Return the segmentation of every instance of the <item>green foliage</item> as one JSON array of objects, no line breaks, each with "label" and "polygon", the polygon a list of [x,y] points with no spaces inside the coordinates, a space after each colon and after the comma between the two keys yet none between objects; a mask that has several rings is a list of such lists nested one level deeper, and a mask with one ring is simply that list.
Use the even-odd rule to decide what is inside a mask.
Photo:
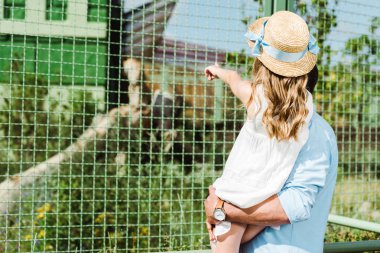
[{"label": "green foliage", "polygon": [[[363,34],[355,38],[348,39],[345,44],[345,51],[341,54],[338,52],[332,52],[330,45],[326,37],[330,34],[331,29],[337,26],[335,10],[339,1],[335,0],[335,6],[332,1],[322,0],[312,0],[312,4],[308,5],[303,1],[297,1],[298,9],[312,28],[312,33],[316,34],[317,40],[321,50],[318,56],[319,76],[319,83],[316,90],[315,99],[317,103],[317,109],[329,123],[339,127],[344,127],[348,126],[356,128],[365,126],[378,127],[377,123],[378,119],[376,114],[370,115],[370,112],[379,110],[374,108],[374,104],[379,96],[378,89],[375,84],[379,77],[378,71],[373,69],[380,57],[378,43],[375,34],[379,24],[378,18],[373,18],[369,27],[370,35]],[[331,59],[334,55],[336,63],[332,64]],[[338,57],[342,60],[337,61]]]},{"label": "green foliage", "polygon": [[[80,162],[72,161],[62,164],[57,174],[42,178],[31,187],[22,189],[22,200],[7,218],[0,221],[0,251],[74,251],[123,252],[183,250],[198,249],[209,244],[204,224],[203,201],[206,196],[205,190],[216,176],[214,167],[217,153],[226,153],[228,144],[218,145],[216,141],[220,134],[226,135],[227,129],[238,128],[234,120],[223,122],[223,127],[201,124],[204,130],[184,119],[172,152],[163,153],[164,140],[152,128],[151,119],[142,119],[139,126],[131,127],[127,117],[119,117],[116,126],[111,129],[101,146],[94,146],[84,152]],[[89,92],[72,90],[67,93],[60,89],[55,95],[48,82],[39,76],[25,73],[13,75],[8,96],[4,96],[0,111],[0,162],[9,174],[17,173],[37,164],[70,145],[89,125],[97,111],[97,103]],[[307,21],[321,48],[319,84],[315,96],[318,111],[332,124],[343,129],[347,127],[378,127],[378,114],[372,115],[374,99],[379,97],[379,89],[374,85],[379,79],[378,70],[373,69],[379,58],[378,41],[374,35],[379,26],[379,18],[374,18],[371,23],[369,35],[364,34],[347,41],[340,61],[332,66],[331,59],[336,52],[332,52],[327,37],[336,22],[335,7],[329,6],[327,0],[312,0],[309,6],[303,1],[297,1],[298,10]],[[379,157],[376,152],[370,152],[373,147],[351,143],[357,141],[350,137],[346,140],[345,153],[341,155],[341,171],[355,163],[355,173],[363,169],[374,170]],[[329,225],[326,234],[326,242],[380,239],[378,234],[360,231]],[[250,77],[253,58],[243,52],[227,53],[226,63],[230,67],[242,70],[245,76]],[[340,203],[350,203],[342,207],[354,213],[356,206],[342,194]],[[236,108],[236,98],[227,97],[228,108]],[[20,64],[14,63],[13,73],[22,73]],[[252,16],[247,16],[241,21],[246,25],[252,21]],[[244,118],[242,109],[235,118]],[[357,136],[365,136],[364,132],[355,132]],[[208,166],[196,165],[197,160]],[[177,75],[169,74],[176,81]],[[262,0],[258,2],[262,11]],[[186,165],[185,160],[192,162]]]},{"label": "green foliage", "polygon": [[[194,164],[189,168],[183,161],[189,153],[194,153],[189,159],[193,162],[200,158],[204,162],[213,160],[215,152],[210,152],[214,144],[212,135],[199,137],[195,131],[183,131],[179,133],[179,141],[173,144],[180,149],[166,154],[162,152],[163,142],[150,127],[152,123],[150,118],[142,118],[140,125],[131,127],[128,117],[119,116],[117,124],[108,131],[107,138],[101,144],[88,147],[81,157],[81,161],[69,161],[61,164],[58,173],[47,177],[43,177],[32,185],[23,189],[22,202],[18,203],[16,210],[11,211],[7,218],[0,220],[0,253],[6,249],[11,252],[18,251],[82,251],[86,250],[105,251],[136,251],[178,249],[193,249],[206,244],[203,208],[203,201],[206,195],[205,190],[215,177],[213,167],[209,166],[205,168]],[[9,98],[2,107],[2,130],[5,134],[4,143],[0,143],[3,151],[18,152],[11,162],[3,161],[9,166],[15,164],[16,169],[9,173],[19,172],[47,158],[56,152],[65,148],[79,136],[91,122],[96,110],[94,100],[90,94],[76,91],[63,98],[64,94],[54,94],[61,99],[53,99],[52,90],[42,78],[28,76],[16,82],[27,85],[12,85]],[[208,143],[199,142],[189,149],[182,145],[206,138]],[[194,130],[194,125],[182,127]],[[175,160],[178,155],[177,165],[169,162]],[[28,165],[25,161],[34,161]],[[36,154],[41,149],[41,155]]]},{"label": "green foliage", "polygon": [[91,122],[93,116],[96,110],[97,103],[92,97],[90,92],[79,90],[69,92],[67,102],[63,103],[61,99],[65,89],[59,89],[56,95],[51,92],[52,88],[44,79],[39,76],[27,73],[21,74],[22,65],[18,62],[14,62],[14,67],[15,73],[10,88],[3,88],[8,95],[4,96],[3,100],[0,106],[0,144],[0,163],[9,167],[5,171],[11,175],[20,172],[45,160],[57,152],[66,148],[72,141],[76,139]]},{"label": "green foliage", "polygon": [[327,243],[340,242],[363,241],[370,240],[380,240],[380,234],[373,232],[366,231],[355,229],[350,228],[333,224],[328,224],[325,236],[325,242]]},{"label": "green foliage", "polygon": [[378,44],[379,44],[374,33],[376,31],[375,18],[369,30],[372,34],[368,35],[363,34],[355,38],[349,39],[345,44],[345,51],[342,56],[343,61],[338,62],[334,67],[328,66],[325,67],[328,71],[323,71],[322,76],[322,86],[316,96],[319,101],[327,100],[320,105],[319,110],[326,112],[323,116],[331,123],[341,127],[347,125],[357,128],[360,126],[378,127],[378,113],[371,115],[370,111],[377,111],[376,102],[380,95],[378,87],[376,85],[379,75],[378,71],[374,69],[380,57]]},{"label": "green foliage", "polygon": [[238,68],[243,67],[244,74],[248,75],[252,69],[254,58],[249,56],[245,53],[245,50],[242,50],[242,51],[238,53],[230,52],[226,54],[226,61],[227,65],[234,68]]},{"label": "green foliage", "polygon": [[[23,197],[25,203],[20,204],[25,216],[10,216],[7,225],[1,224],[0,228],[7,230],[0,233],[8,238],[7,246],[9,250],[33,251],[68,251],[103,250],[111,245],[115,252],[132,252],[154,250],[158,251],[184,249],[194,249],[206,244],[203,208],[203,200],[206,195],[205,190],[212,181],[213,168],[196,168],[189,174],[185,174],[183,166],[177,165],[128,165],[128,157],[125,163],[119,165],[115,161],[116,149],[114,153],[110,152],[107,158],[100,158],[96,163],[70,164],[64,164],[61,168],[59,174],[47,180],[43,179],[35,188],[44,188],[50,191],[37,191],[31,192]],[[91,161],[90,157],[85,157],[85,161]],[[131,152],[141,147],[136,146]]]},{"label": "green foliage", "polygon": [[[378,71],[374,68],[379,60],[379,42],[375,34],[379,26],[379,18],[376,17],[371,20],[371,24],[369,28],[370,35],[363,34],[355,38],[349,39],[345,44],[345,51],[339,56],[341,60],[336,63],[332,64],[331,57],[335,56],[335,63],[337,58],[337,52],[332,52],[330,44],[326,37],[330,34],[332,28],[337,26],[335,9],[340,1],[313,0],[307,5],[305,1],[297,0],[297,12],[307,21],[312,33],[316,36],[319,45],[321,49],[318,58],[317,64],[319,68],[319,81],[314,95],[314,99],[317,105],[317,109],[330,124],[340,127],[344,127],[348,126],[358,128],[359,126],[378,127],[378,112],[379,108],[376,104],[380,96],[378,87],[376,85],[379,75]],[[244,76],[250,77],[253,61],[253,57],[249,57],[245,51],[237,53],[227,53],[226,60],[227,65],[237,69],[241,68]],[[245,25],[251,17],[245,17],[242,21]],[[262,7],[262,1],[258,5]]]},{"label": "green foliage", "polygon": [[[318,61],[317,63],[319,67],[323,64],[329,65],[331,62],[331,58],[332,54],[330,45],[327,42],[327,37],[330,33],[332,28],[337,26],[337,22],[336,18],[335,9],[339,1],[337,0],[332,1],[324,0],[312,0],[310,4],[306,4],[306,2],[301,0],[297,0],[296,3],[298,12],[307,22],[311,30],[311,33],[315,35],[319,46],[322,48],[318,56]],[[332,5],[331,2],[335,2],[335,6],[332,7],[328,4]]]}]

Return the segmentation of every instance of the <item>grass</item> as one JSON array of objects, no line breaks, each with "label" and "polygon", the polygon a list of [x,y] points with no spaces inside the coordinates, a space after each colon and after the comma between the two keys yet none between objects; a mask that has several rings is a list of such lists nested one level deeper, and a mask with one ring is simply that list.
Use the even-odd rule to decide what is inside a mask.
[{"label": "grass", "polygon": [[380,205],[379,201],[380,197],[380,183],[377,178],[377,175],[373,173],[365,175],[358,173],[358,175],[350,176],[339,174],[332,203],[331,213],[339,214],[344,216],[376,222],[380,224],[380,213],[379,211]]},{"label": "grass", "polygon": [[[81,167],[82,173],[80,177],[70,177],[70,172],[77,171],[73,166],[63,166],[60,173],[60,177],[45,179],[34,186],[34,190],[28,194],[24,194],[22,201],[17,209],[12,212],[7,221],[0,222],[0,240],[8,242],[0,247],[0,252],[4,252],[7,246],[7,252],[74,251],[82,252],[88,250],[100,252],[148,252],[203,249],[208,248],[207,232],[204,225],[203,200],[207,194],[207,186],[212,182],[216,175],[212,167],[194,166],[193,171],[187,175],[179,165],[167,165],[161,168],[145,166],[127,169],[127,174],[120,176],[116,176],[117,169],[111,165],[105,170],[104,164],[95,166]],[[368,240],[380,240],[380,234],[352,229],[337,225],[329,224],[325,236],[325,242],[334,242]],[[334,200],[339,199],[340,191],[352,187],[349,178],[339,180]],[[355,216],[355,209],[358,213],[360,209],[350,208],[351,217]],[[363,213],[358,217],[368,218]],[[22,191],[27,192],[27,188]]]}]

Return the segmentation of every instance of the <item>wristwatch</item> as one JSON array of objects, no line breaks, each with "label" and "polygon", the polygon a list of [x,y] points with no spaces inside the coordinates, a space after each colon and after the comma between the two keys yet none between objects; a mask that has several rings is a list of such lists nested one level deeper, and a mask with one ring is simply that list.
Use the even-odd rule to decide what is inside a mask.
[{"label": "wristwatch", "polygon": [[226,214],[224,208],[223,209],[224,203],[225,201],[221,199],[218,199],[218,201],[214,210],[213,215],[214,218],[219,221],[224,221],[226,218]]}]

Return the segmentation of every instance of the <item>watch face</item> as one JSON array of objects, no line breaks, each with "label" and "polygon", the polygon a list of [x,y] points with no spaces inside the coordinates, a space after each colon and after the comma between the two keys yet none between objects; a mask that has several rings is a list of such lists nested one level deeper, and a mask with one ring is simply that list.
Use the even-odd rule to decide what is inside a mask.
[{"label": "watch face", "polygon": [[214,215],[214,218],[220,221],[224,221],[225,219],[225,212],[224,214],[223,210],[219,209],[215,209],[214,213],[213,217]]}]

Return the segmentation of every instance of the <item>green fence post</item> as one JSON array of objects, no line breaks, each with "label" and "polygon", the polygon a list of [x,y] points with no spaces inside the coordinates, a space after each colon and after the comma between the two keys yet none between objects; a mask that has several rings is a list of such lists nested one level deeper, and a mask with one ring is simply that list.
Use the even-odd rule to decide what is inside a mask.
[{"label": "green fence post", "polygon": [[122,48],[121,43],[122,37],[122,30],[123,26],[122,21],[122,13],[123,9],[121,0],[108,0],[108,29],[107,33],[108,51],[107,55],[108,55],[106,70],[106,87],[105,102],[107,111],[117,107],[122,103],[128,103],[129,99],[127,93],[128,89],[127,85],[121,85],[121,73],[122,69],[121,65],[122,55]]},{"label": "green fence post", "polygon": [[294,12],[294,0],[264,0],[264,12],[265,16],[269,16],[273,14],[275,12],[283,10],[286,10]]},{"label": "green fence post", "polygon": [[264,12],[265,16],[271,16],[273,13],[273,1],[275,0],[264,0]]},{"label": "green fence post", "polygon": [[285,0],[273,0],[274,12],[282,10],[286,10],[287,8],[287,1]]},{"label": "green fence post", "polygon": [[294,0],[287,0],[287,3],[286,10],[293,12],[295,12],[295,4]]}]

